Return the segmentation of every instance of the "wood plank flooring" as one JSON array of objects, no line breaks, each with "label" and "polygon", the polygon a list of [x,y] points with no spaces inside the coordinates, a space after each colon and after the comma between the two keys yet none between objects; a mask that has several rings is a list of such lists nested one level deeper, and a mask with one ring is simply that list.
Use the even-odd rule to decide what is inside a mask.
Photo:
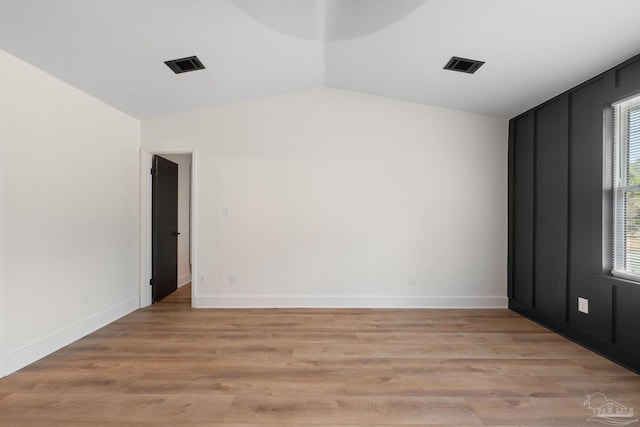
[{"label": "wood plank flooring", "polygon": [[640,409],[640,376],[635,374],[507,310],[386,310],[272,309],[228,310],[191,309],[190,287],[186,286],[158,304],[139,310],[0,381],[0,427],[142,427],[161,426],[211,427],[220,426],[251,427],[265,426],[454,426],[578,426],[598,424],[586,420],[593,413],[582,404],[588,394],[599,392],[627,407]]}]

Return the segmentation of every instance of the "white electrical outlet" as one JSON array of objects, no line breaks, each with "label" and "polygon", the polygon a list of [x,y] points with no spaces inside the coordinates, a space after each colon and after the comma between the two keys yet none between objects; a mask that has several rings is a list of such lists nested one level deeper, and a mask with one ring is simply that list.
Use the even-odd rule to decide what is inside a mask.
[{"label": "white electrical outlet", "polygon": [[414,274],[409,274],[408,284],[409,283],[411,285],[416,285],[417,283],[416,279],[416,275]]},{"label": "white electrical outlet", "polygon": [[235,274],[231,274],[229,277],[229,284],[234,285],[236,284],[236,278]]},{"label": "white electrical outlet", "polygon": [[589,313],[589,303],[588,299],[580,297],[578,297],[578,311],[582,313],[587,314]]},{"label": "white electrical outlet", "polygon": [[230,211],[229,207],[223,207],[222,214],[223,212],[223,217],[229,217],[230,215]]},{"label": "white electrical outlet", "polygon": [[199,278],[199,282],[202,283],[206,283],[207,279],[206,274],[204,273],[200,273]]},{"label": "white electrical outlet", "polygon": [[80,304],[83,305],[83,306],[88,304],[89,297],[88,292],[81,292],[80,297]]}]

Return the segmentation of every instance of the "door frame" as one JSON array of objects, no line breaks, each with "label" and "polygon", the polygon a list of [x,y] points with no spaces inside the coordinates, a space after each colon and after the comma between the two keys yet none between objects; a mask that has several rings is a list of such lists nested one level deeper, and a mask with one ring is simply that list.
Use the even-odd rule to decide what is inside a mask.
[{"label": "door frame", "polygon": [[160,148],[144,147],[140,149],[140,257],[139,280],[139,306],[143,308],[152,304],[152,293],[150,282],[152,275],[152,265],[151,261],[152,249],[152,235],[151,231],[152,217],[152,180],[151,171],[154,155],[171,154],[188,154],[192,155],[191,180],[191,195],[190,206],[191,216],[190,245],[192,261],[191,270],[192,285],[191,292],[191,305],[193,306],[196,294],[196,282],[193,278],[198,277],[197,250],[197,147],[164,147]]}]

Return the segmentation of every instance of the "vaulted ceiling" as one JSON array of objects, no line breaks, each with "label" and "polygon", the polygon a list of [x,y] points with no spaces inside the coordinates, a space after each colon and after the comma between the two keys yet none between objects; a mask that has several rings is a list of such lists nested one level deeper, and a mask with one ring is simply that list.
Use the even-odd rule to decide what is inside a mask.
[{"label": "vaulted ceiling", "polygon": [[[0,0],[0,48],[79,88],[129,114],[142,119],[321,86],[327,86],[500,117],[512,117],[640,52],[640,0],[631,0]],[[196,54],[207,69],[176,75],[162,62]],[[473,75],[443,70],[443,66],[454,55],[487,62]]]}]

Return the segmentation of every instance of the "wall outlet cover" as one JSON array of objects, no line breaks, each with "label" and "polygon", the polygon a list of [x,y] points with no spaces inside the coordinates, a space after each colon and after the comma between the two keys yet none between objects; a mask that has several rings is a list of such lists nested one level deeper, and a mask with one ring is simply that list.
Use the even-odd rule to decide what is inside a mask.
[{"label": "wall outlet cover", "polygon": [[582,313],[587,314],[589,313],[589,303],[588,299],[580,297],[578,297],[578,311]]}]

